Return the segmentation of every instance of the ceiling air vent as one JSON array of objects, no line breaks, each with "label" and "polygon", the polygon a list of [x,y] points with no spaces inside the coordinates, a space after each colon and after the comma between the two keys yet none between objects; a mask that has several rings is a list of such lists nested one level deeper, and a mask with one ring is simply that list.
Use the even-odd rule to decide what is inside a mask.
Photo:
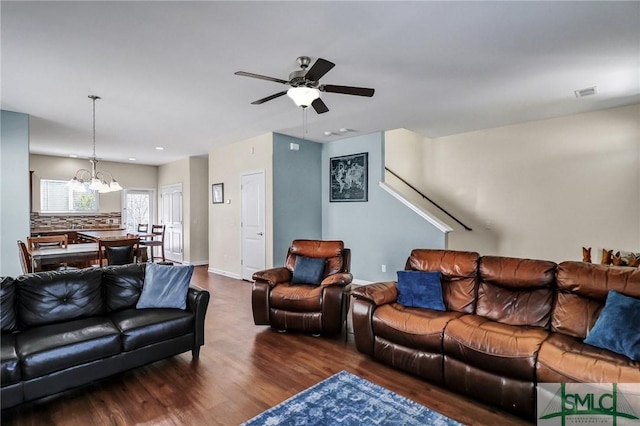
[{"label": "ceiling air vent", "polygon": [[576,98],[580,98],[596,94],[596,86],[592,86],[594,87],[590,87],[574,91]]}]

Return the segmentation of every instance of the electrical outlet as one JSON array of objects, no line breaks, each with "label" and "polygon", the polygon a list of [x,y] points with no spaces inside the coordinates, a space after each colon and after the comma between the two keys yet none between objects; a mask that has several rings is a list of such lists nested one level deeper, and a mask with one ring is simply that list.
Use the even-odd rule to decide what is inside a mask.
[{"label": "electrical outlet", "polygon": [[386,266],[387,265],[383,264],[381,266],[381,272],[386,272]]}]

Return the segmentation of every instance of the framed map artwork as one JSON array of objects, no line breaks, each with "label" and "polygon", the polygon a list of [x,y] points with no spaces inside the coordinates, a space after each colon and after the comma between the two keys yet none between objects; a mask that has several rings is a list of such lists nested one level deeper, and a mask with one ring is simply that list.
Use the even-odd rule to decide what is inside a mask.
[{"label": "framed map artwork", "polygon": [[330,202],[364,202],[368,201],[368,153],[362,153],[350,155],[330,158]]}]

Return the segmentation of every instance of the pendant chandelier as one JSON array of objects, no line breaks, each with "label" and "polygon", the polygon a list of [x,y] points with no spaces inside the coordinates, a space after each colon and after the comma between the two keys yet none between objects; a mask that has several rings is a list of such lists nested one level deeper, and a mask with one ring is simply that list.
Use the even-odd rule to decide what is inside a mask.
[{"label": "pendant chandelier", "polygon": [[99,96],[93,95],[88,96],[93,102],[93,152],[92,157],[88,159],[91,164],[91,170],[83,169],[79,169],[74,176],[67,184],[75,191],[85,192],[88,190],[96,190],[101,193],[119,191],[123,189],[110,172],[105,170],[101,171],[97,170],[96,144],[95,109],[96,100],[101,99]]}]

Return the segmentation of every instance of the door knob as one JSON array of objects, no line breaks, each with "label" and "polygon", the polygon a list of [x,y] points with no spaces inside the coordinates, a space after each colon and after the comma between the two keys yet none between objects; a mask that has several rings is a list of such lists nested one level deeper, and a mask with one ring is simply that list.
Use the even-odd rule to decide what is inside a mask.
[{"label": "door knob", "polygon": [[263,234],[263,232],[260,232],[256,234],[262,236]]}]

